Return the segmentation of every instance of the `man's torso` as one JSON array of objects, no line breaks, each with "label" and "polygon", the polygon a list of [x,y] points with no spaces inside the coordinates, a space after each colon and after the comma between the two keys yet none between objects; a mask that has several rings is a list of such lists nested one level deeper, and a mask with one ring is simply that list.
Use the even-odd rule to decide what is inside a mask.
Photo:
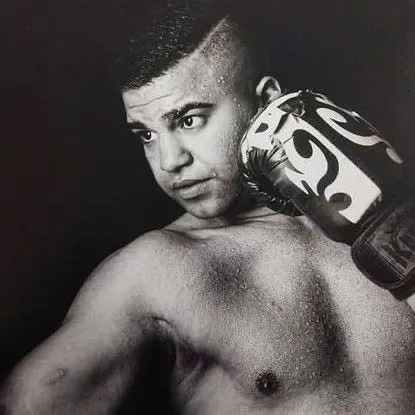
[{"label": "man's torso", "polygon": [[270,215],[245,220],[231,226],[221,226],[208,229],[192,229],[174,225],[162,231],[163,242],[154,259],[161,265],[147,295],[154,300],[155,317],[166,326],[176,346],[176,363],[172,378],[173,395],[183,413],[196,414],[388,414],[406,414],[415,411],[414,336],[415,319],[406,304],[395,301],[390,294],[374,286],[357,271],[350,258],[349,250],[345,245],[333,243],[307,224],[306,220]]}]

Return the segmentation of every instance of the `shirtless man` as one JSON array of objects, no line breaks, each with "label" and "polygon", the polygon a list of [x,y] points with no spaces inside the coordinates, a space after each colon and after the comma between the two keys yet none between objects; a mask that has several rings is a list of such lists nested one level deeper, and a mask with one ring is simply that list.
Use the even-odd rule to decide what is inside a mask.
[{"label": "shirtless man", "polygon": [[[337,414],[368,414],[405,415],[415,412],[415,318],[407,303],[395,300],[388,292],[373,285],[353,266],[348,246],[330,241],[305,217],[294,218],[277,214],[263,206],[252,206],[240,188],[240,179],[236,161],[238,141],[261,101],[271,99],[276,90],[270,86],[254,91],[259,80],[251,53],[232,18],[222,16],[212,21],[208,33],[192,48],[170,55],[163,48],[165,32],[159,36],[159,48],[154,50],[153,61],[168,56],[169,66],[156,68],[147,80],[142,72],[124,82],[122,91],[128,125],[143,143],[146,157],[157,182],[166,193],[186,209],[186,213],[167,227],[142,236],[114,254],[98,267],[83,287],[60,329],[29,355],[14,370],[3,390],[4,413],[16,415],[37,414],[110,414],[118,411],[131,390],[143,409],[146,397],[150,396],[149,414],[161,411],[161,403],[170,398],[178,414],[301,414],[314,415]],[[184,34],[199,27],[176,10],[170,23],[177,18]],[[171,37],[170,46],[176,49],[187,42]]]}]

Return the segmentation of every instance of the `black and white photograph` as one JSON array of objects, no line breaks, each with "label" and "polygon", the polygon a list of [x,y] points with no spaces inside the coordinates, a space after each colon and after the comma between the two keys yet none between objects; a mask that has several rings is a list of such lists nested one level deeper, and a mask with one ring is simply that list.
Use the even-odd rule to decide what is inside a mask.
[{"label": "black and white photograph", "polygon": [[0,415],[415,415],[415,64],[415,3],[410,0],[257,0],[7,0],[0,15],[1,154],[0,339]]}]

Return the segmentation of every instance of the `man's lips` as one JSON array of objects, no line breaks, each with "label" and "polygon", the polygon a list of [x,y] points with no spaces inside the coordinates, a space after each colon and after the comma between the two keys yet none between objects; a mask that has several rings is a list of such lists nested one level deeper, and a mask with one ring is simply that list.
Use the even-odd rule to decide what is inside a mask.
[{"label": "man's lips", "polygon": [[189,179],[183,180],[176,182],[174,182],[172,186],[174,190],[190,187],[196,184],[202,183],[207,181],[211,178],[206,178],[204,179]]},{"label": "man's lips", "polygon": [[178,194],[183,199],[187,200],[196,198],[200,196],[206,192],[208,188],[208,183],[211,179],[210,177],[203,179],[189,179],[183,180],[173,183],[172,187]]}]

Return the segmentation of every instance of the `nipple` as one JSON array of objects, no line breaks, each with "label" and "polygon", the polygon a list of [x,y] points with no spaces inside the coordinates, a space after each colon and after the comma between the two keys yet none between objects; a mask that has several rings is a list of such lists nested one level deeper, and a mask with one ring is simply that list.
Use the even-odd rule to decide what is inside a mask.
[{"label": "nipple", "polygon": [[258,376],[255,383],[256,385],[257,390],[263,394],[268,396],[272,395],[277,392],[279,385],[279,383],[276,376],[273,372],[269,371],[263,373]]}]

